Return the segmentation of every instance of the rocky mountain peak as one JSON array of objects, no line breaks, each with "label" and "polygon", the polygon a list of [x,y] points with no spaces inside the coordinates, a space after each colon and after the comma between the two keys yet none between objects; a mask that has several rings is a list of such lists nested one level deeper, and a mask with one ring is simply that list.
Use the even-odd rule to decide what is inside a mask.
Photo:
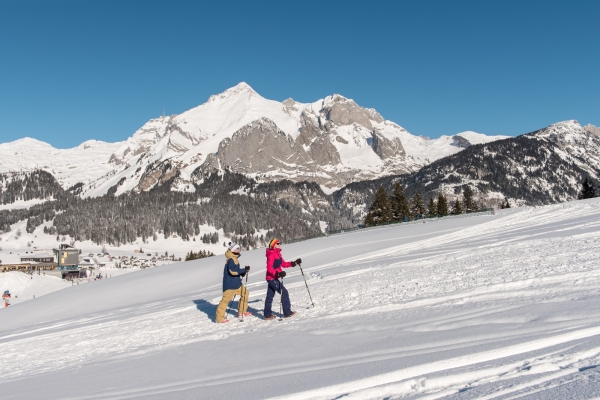
[{"label": "rocky mountain peak", "polygon": [[575,120],[568,120],[555,123],[543,129],[531,133],[526,135],[533,138],[550,140],[560,142],[568,141],[575,135],[579,135],[585,132],[582,126]]},{"label": "rocky mountain peak", "polygon": [[[362,107],[353,100],[337,94],[309,103],[301,103],[289,98],[282,102],[263,98],[246,83],[242,82],[237,85],[211,97],[207,102],[180,114],[150,120],[139,129],[125,142],[112,145],[87,143],[76,151],[102,154],[104,148],[113,150],[107,157],[97,160],[93,176],[68,183],[86,182],[82,192],[87,196],[101,196],[107,193],[121,194],[131,190],[145,190],[166,185],[172,190],[189,191],[201,174],[225,168],[266,181],[274,181],[285,178],[294,181],[311,181],[330,188],[340,187],[350,182],[415,171],[434,160],[463,150],[451,144],[450,137],[432,140],[412,135],[400,126],[384,119],[376,110]],[[0,172],[23,157],[15,151],[15,145],[3,152],[0,144]],[[482,136],[465,138],[472,144],[484,143],[501,138]],[[82,157],[85,161],[89,165],[89,157]],[[40,150],[36,154],[49,152]]]},{"label": "rocky mountain peak", "polygon": [[259,96],[258,94],[251,86],[244,82],[241,82],[236,85],[228,89],[221,93],[210,96],[208,102],[225,101],[229,99],[244,96]]},{"label": "rocky mountain peak", "polygon": [[472,146],[471,145],[470,141],[463,137],[459,135],[455,135],[452,137],[453,141],[452,145],[456,146],[460,148],[466,148],[470,146]]},{"label": "rocky mountain peak", "polygon": [[[380,123],[385,120],[375,110],[363,108],[351,99],[348,99],[340,95],[336,94],[326,98],[323,102],[323,107],[320,113],[325,120],[336,126],[343,126],[357,124],[370,130],[374,129],[371,120]],[[325,122],[325,129],[331,128]]]}]

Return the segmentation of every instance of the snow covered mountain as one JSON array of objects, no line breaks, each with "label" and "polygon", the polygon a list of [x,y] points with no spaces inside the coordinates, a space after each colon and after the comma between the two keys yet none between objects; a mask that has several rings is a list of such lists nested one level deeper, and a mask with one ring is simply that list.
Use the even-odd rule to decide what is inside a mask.
[{"label": "snow covered mountain", "polygon": [[[73,149],[58,150],[47,144],[28,138],[0,145],[0,207],[6,209],[26,208],[46,200],[56,200],[55,204],[38,205],[36,210],[0,213],[0,229],[8,231],[15,222],[26,219],[30,230],[51,219],[59,233],[78,239],[128,243],[141,235],[146,238],[169,232],[183,238],[195,238],[198,229],[190,227],[186,212],[192,212],[206,224],[232,237],[244,237],[252,248],[264,233],[277,228],[278,224],[258,220],[252,212],[235,221],[228,211],[234,202],[240,210],[264,209],[265,204],[277,205],[272,213],[306,225],[305,231],[287,226],[276,234],[288,240],[317,235],[326,229],[345,229],[360,223],[377,187],[382,184],[389,192],[395,182],[403,183],[409,196],[418,191],[426,198],[443,191],[451,201],[461,196],[462,189],[468,184],[474,190],[480,205],[494,206],[506,197],[514,204],[548,204],[576,199],[582,178],[588,175],[596,186],[600,179],[600,131],[592,125],[582,126],[576,121],[559,122],[541,130],[514,138],[487,136],[472,132],[430,140],[412,135],[398,125],[384,119],[374,110],[361,107],[351,100],[335,95],[313,103],[302,104],[289,99],[281,103],[263,98],[244,83],[211,98],[204,104],[180,115],[151,120],[125,142],[113,144],[89,141]],[[95,215],[97,209],[112,210],[120,216],[120,223],[111,217],[92,226],[76,218],[77,214]],[[140,193],[146,196],[125,203],[104,194]],[[182,214],[173,214],[160,205],[168,197],[172,208],[184,210]],[[62,189],[47,175],[34,171],[37,167],[55,176]],[[182,196],[167,197],[166,192],[190,192]],[[192,208],[202,203],[205,216]],[[79,196],[91,201],[73,202],[72,196]],[[144,211],[136,209],[135,204],[149,204]],[[140,220],[132,224],[132,214]],[[304,180],[317,184],[299,184]]]},{"label": "snow covered mountain", "polygon": [[265,99],[244,82],[219,94],[211,96],[206,103],[181,114],[153,119],[149,121],[124,142],[114,143],[88,141],[73,149],[55,149],[49,144],[28,138],[0,145],[0,172],[18,172],[42,169],[52,173],[65,189],[81,183],[83,196],[99,196],[109,192],[119,194],[132,190],[141,191],[167,184],[173,190],[192,191],[206,173],[226,168],[264,182],[285,179],[316,182],[329,191],[351,182],[414,171],[440,158],[456,153],[473,144],[486,143],[506,136],[488,136],[472,132],[465,132],[432,140],[411,134],[399,125],[385,119],[373,109],[363,108],[351,100],[339,95],[333,95],[312,103],[299,103],[290,98],[282,102]]},{"label": "snow covered mountain", "polygon": [[12,142],[0,144],[0,172],[5,174],[12,173],[29,172],[37,170],[44,170],[52,174],[65,190],[80,182],[88,184],[113,170],[114,166],[109,163],[110,155],[122,146],[121,142],[113,143],[91,140],[84,142],[75,148],[67,149],[57,149],[47,143],[27,137]]},{"label": "snow covered mountain", "polygon": [[513,138],[472,146],[461,152],[436,161],[412,174],[350,184],[334,194],[339,209],[354,209],[358,215],[364,214],[365,204],[370,204],[376,189],[382,184],[389,192],[397,181],[405,186],[409,195],[417,191],[427,198],[442,191],[451,201],[460,197],[463,188],[468,185],[475,191],[477,199],[481,205],[493,206],[507,198],[514,204],[536,205],[557,203],[576,199],[583,179],[587,176],[597,186],[600,181],[600,135],[597,128],[591,125],[584,127],[574,120],[557,123],[543,129]]}]

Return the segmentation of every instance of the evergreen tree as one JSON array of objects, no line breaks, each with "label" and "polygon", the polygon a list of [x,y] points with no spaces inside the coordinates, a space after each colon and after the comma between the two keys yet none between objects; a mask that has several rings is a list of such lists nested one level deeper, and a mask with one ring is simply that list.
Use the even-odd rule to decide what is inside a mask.
[{"label": "evergreen tree", "polygon": [[474,195],[472,189],[468,186],[467,185],[463,192],[463,204],[464,211],[468,213],[474,211],[478,210],[479,208],[474,199]]},{"label": "evergreen tree", "polygon": [[429,198],[428,207],[428,215],[431,216],[436,216],[438,213],[437,209],[437,205],[433,196]]},{"label": "evergreen tree", "polygon": [[416,219],[418,215],[422,215],[424,211],[425,207],[423,199],[420,193],[419,192],[415,192],[411,202],[412,212],[412,214]]},{"label": "evergreen tree", "polygon": [[443,216],[447,216],[449,213],[447,198],[441,193],[439,193],[438,196],[437,207],[438,215]]},{"label": "evergreen tree", "polygon": [[387,194],[383,186],[380,186],[376,193],[374,201],[369,210],[372,215],[373,219],[375,225],[385,224],[392,221],[392,213],[391,204]]},{"label": "evergreen tree", "polygon": [[405,216],[407,216],[410,214],[410,210],[408,200],[405,194],[403,186],[397,182],[394,188],[394,192],[391,200],[393,212],[393,221],[403,221]]},{"label": "evergreen tree", "polygon": [[592,198],[596,197],[596,191],[593,186],[593,184],[589,181],[590,180],[586,177],[582,183],[581,189],[578,195],[578,199],[585,199]]},{"label": "evergreen tree", "polygon": [[368,212],[364,220],[364,225],[365,227],[374,226],[375,224],[375,222],[373,216],[371,212]]},{"label": "evergreen tree", "polygon": [[456,215],[460,214],[464,213],[463,212],[460,200],[458,199],[456,199],[453,205],[452,214]]}]

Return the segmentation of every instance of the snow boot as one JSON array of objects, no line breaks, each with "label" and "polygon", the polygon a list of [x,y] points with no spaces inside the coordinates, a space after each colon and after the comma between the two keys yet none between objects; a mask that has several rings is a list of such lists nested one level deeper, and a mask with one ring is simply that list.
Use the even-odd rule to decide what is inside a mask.
[{"label": "snow boot", "polygon": [[229,321],[228,319],[224,319],[224,320],[216,323],[220,324],[224,324],[229,322]]},{"label": "snow boot", "polygon": [[296,313],[294,310],[292,313],[286,316],[283,317],[285,318],[289,318],[295,315]]},{"label": "snow boot", "polygon": [[266,317],[264,317],[264,320],[272,320],[277,318],[273,315]]},{"label": "snow boot", "polygon": [[242,314],[238,314],[238,318],[247,317],[251,316],[252,314],[252,312],[245,312]]}]

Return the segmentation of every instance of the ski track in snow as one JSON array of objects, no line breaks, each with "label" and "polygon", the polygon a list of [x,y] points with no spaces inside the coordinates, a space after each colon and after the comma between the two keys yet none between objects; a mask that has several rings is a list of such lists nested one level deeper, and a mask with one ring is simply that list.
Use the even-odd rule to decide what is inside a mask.
[{"label": "ski track in snow", "polygon": [[[600,206],[599,202],[527,208],[471,226],[426,234],[410,243],[389,247],[344,259],[344,249],[358,245],[354,242],[302,253],[303,258],[333,251],[341,253],[337,261],[303,268],[316,307],[311,308],[303,279],[286,282],[294,307],[301,312],[290,321],[267,323],[256,317],[248,317],[244,323],[216,324],[192,302],[199,298],[207,298],[214,307],[220,299],[220,284],[171,299],[122,308],[37,327],[28,327],[0,336],[0,383],[83,365],[119,361],[205,341],[222,341],[234,337],[302,332],[309,337],[346,336],[367,330],[376,336],[448,334],[446,338],[417,344],[394,340],[378,349],[360,349],[344,354],[328,354],[311,361],[282,360],[281,365],[254,367],[238,372],[234,378],[216,375],[125,390],[110,389],[78,398],[129,398],[170,394],[171,398],[189,390],[233,382],[311,372],[397,361],[413,356],[432,357],[445,352],[452,355],[382,373],[367,374],[362,378],[286,394],[275,398],[302,399],[462,398],[515,398],[527,394],[544,397],[544,391],[588,378],[600,363],[600,316],[588,309],[578,313],[568,307],[549,314],[552,305],[593,303],[598,311],[600,276],[597,250],[600,246]],[[262,310],[265,289],[264,281],[249,283],[251,309]],[[476,332],[473,336],[459,337],[451,332]],[[369,249],[368,232],[366,238],[359,244]],[[279,313],[278,296],[272,308]],[[391,233],[399,227],[385,227]]]}]

